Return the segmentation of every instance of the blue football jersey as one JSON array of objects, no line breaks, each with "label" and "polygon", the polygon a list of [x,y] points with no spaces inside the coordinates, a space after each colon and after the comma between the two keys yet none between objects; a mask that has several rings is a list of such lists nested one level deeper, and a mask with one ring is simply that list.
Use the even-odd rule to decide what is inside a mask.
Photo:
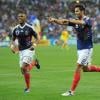
[{"label": "blue football jersey", "polygon": [[17,37],[18,40],[18,45],[19,43],[18,47],[19,45],[19,50],[22,50],[30,48],[32,45],[32,36],[34,36],[37,40],[37,35],[35,31],[33,29],[29,24],[25,23],[25,25],[23,27],[19,25],[15,26],[15,27],[12,34],[12,38],[13,42]]},{"label": "blue football jersey", "polygon": [[84,16],[82,20],[83,20],[84,24],[82,25],[77,24],[73,24],[69,23],[69,25],[73,26],[76,32],[77,36],[77,49],[79,50],[84,49],[88,49],[93,48],[92,35],[93,34],[92,31],[92,23],[89,17],[85,16]]}]

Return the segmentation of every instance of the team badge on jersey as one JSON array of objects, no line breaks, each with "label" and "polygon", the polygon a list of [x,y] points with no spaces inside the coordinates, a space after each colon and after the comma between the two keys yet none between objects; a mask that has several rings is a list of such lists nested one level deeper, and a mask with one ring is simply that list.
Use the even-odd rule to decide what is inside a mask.
[{"label": "team badge on jersey", "polygon": [[17,36],[19,35],[20,31],[18,30],[15,31],[15,32]]}]

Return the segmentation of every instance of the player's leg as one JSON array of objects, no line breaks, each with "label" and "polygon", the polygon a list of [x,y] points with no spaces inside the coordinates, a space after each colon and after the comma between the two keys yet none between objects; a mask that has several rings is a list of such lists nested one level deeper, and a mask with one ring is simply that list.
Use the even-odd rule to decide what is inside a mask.
[{"label": "player's leg", "polygon": [[82,65],[78,64],[77,63],[77,67],[74,73],[73,81],[71,86],[70,90],[62,94],[62,96],[70,96],[74,95],[74,92],[80,80],[82,68]]},{"label": "player's leg", "polygon": [[74,74],[73,81],[71,86],[70,91],[66,92],[61,95],[65,96],[69,96],[73,95],[74,92],[76,88],[77,87],[81,77],[81,72],[83,67],[86,63],[87,57],[87,50],[78,50],[78,55],[77,66]]},{"label": "player's leg", "polygon": [[68,50],[68,38],[65,38],[63,41],[62,48],[67,48]]},{"label": "player's leg", "polygon": [[37,69],[40,69],[40,66],[39,61],[36,57],[35,61],[35,65]]},{"label": "player's leg", "polygon": [[79,64],[77,64],[77,67],[75,71],[73,81],[71,87],[71,89],[70,90],[74,92],[79,82],[80,81],[82,68],[83,66]]},{"label": "player's leg", "polygon": [[66,40],[63,36],[60,38],[61,44],[61,45],[62,48],[66,48],[67,43],[66,45]]},{"label": "player's leg", "polygon": [[25,63],[24,62],[22,68],[21,66],[22,73],[24,77],[26,85],[26,87],[24,91],[26,92],[30,92],[30,77],[29,66],[28,68],[29,64]]},{"label": "player's leg", "polygon": [[77,67],[75,71],[73,81],[71,87],[70,91],[71,90],[73,92],[74,92],[80,80],[81,76],[81,72],[84,66],[87,65],[88,49],[84,49],[86,50],[78,50],[78,54]]},{"label": "player's leg", "polygon": [[29,66],[29,70],[32,70],[35,65],[37,69],[40,69],[40,66],[39,61],[36,57],[36,59],[32,61],[32,62]]},{"label": "player's leg", "polygon": [[83,67],[83,71],[86,72],[100,72],[100,67],[98,67],[95,65],[91,65]]},{"label": "player's leg", "polygon": [[88,58],[87,62],[88,60],[87,64],[88,62],[88,66],[87,67],[83,67],[83,71],[86,72],[100,72],[100,67],[98,67],[95,65],[91,65],[92,57],[93,49],[92,47],[89,51],[88,56],[87,60]]},{"label": "player's leg", "polygon": [[66,48],[67,47],[67,43],[64,41],[62,45],[62,48]]},{"label": "player's leg", "polygon": [[34,49],[33,54],[33,59],[29,66],[29,68],[31,71],[33,67],[36,66],[37,69],[40,69],[40,66],[39,61],[36,56],[35,51]]},{"label": "player's leg", "polygon": [[28,50],[24,50],[20,52],[19,51],[20,59],[20,64],[22,73],[24,76],[25,81],[26,85],[26,87],[25,92],[29,92],[30,88],[30,72],[29,68],[31,61],[32,63],[33,57],[33,52],[32,51],[27,49]]}]

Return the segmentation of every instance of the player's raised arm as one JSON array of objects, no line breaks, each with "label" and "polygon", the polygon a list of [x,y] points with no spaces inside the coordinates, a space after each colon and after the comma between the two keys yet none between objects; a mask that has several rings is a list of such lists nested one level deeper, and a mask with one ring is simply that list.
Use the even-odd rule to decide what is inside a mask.
[{"label": "player's raised arm", "polygon": [[53,22],[61,25],[65,25],[69,23],[69,20],[65,19],[58,19],[50,17],[48,18],[48,22],[52,23]]},{"label": "player's raised arm", "polygon": [[68,21],[70,22],[68,23],[77,24],[84,25],[86,23],[82,20],[72,19]]},{"label": "player's raised arm", "polygon": [[66,19],[58,19],[50,17],[48,18],[48,22],[52,23],[52,22],[62,25],[68,25],[69,23],[74,24],[79,24],[84,25],[85,23],[83,20],[71,19],[70,20]]}]

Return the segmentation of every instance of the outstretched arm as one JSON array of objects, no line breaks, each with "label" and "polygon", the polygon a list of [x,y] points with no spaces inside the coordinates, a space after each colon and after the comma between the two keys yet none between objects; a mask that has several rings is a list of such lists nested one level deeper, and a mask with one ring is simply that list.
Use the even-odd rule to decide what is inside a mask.
[{"label": "outstretched arm", "polygon": [[52,22],[62,25],[66,25],[67,23],[67,25],[71,23],[72,24],[77,24],[84,25],[85,23],[83,20],[71,19],[70,20],[66,19],[58,19],[50,17],[49,16],[48,20],[51,24]]},{"label": "outstretched arm", "polygon": [[65,19],[58,19],[50,17],[48,18],[48,22],[52,23],[53,22],[61,25],[65,25],[69,23],[69,20]]},{"label": "outstretched arm", "polygon": [[72,19],[68,21],[70,22],[69,23],[77,24],[84,25],[86,23],[82,20]]}]

